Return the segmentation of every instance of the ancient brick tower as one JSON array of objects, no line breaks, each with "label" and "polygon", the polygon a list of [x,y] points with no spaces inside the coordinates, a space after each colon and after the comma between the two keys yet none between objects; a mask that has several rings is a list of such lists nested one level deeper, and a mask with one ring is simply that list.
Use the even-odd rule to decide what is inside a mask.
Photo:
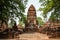
[{"label": "ancient brick tower", "polygon": [[31,5],[28,10],[27,17],[26,25],[25,28],[29,30],[30,29],[34,30],[38,28],[38,23],[36,19],[36,11],[34,6],[32,5]]}]

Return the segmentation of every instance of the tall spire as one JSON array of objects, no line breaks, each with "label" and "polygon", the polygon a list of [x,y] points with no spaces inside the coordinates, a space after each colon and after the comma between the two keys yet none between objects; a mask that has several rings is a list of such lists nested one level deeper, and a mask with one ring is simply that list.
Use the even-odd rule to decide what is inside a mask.
[{"label": "tall spire", "polygon": [[32,10],[31,11],[35,10],[35,8],[31,3],[31,5],[28,10]]},{"label": "tall spire", "polygon": [[29,29],[30,31],[30,29],[35,31],[38,27],[38,25],[37,27],[38,23],[36,19],[36,11],[34,6],[32,5],[31,5],[28,10],[27,19],[27,21],[25,27],[27,31]]}]

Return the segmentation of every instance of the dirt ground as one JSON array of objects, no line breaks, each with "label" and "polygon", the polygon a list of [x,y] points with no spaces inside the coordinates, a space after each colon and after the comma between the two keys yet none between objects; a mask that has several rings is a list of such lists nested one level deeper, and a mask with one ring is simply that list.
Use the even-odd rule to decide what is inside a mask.
[{"label": "dirt ground", "polygon": [[19,35],[20,38],[18,39],[23,40],[60,40],[60,39],[51,39],[45,34],[38,33],[34,32],[36,33],[27,33]]},{"label": "dirt ground", "polygon": [[20,36],[20,40],[36,40],[45,39],[49,39],[47,35],[38,33],[24,33],[26,34],[21,34]]},{"label": "dirt ground", "polygon": [[[6,40],[60,40],[60,39],[51,39],[45,34],[43,34],[35,32],[36,33],[27,33],[21,34],[20,33],[19,38],[11,39],[3,39]],[[0,39],[0,40],[4,40],[2,39]]]}]

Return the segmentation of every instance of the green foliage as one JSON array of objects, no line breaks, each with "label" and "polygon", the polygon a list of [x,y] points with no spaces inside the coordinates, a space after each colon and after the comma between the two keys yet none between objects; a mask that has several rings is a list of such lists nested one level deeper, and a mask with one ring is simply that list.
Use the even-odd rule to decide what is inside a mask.
[{"label": "green foliage", "polygon": [[38,22],[39,26],[42,26],[44,23],[40,17],[37,17]]},{"label": "green foliage", "polygon": [[[52,11],[54,8],[54,10],[51,15],[50,19],[53,21],[56,20],[54,21],[59,20],[60,16],[60,0],[41,0],[42,3],[43,1],[42,6],[44,6],[44,8],[40,8],[39,10],[44,11],[43,12],[44,16],[46,16],[48,12]],[[43,10],[41,10],[41,9],[42,9]]]},{"label": "green foliage", "polygon": [[25,7],[27,0],[0,0],[0,20],[2,20],[8,22],[9,18],[12,22],[13,18],[17,17],[20,18],[20,17],[23,18],[25,17],[21,15],[25,15],[22,13],[26,10],[23,10],[27,7]]},{"label": "green foliage", "polygon": [[20,21],[23,21],[24,24],[26,21],[26,17],[27,19],[26,15],[21,15],[21,17],[22,17]]},{"label": "green foliage", "polygon": [[27,18],[25,14],[24,17],[20,20],[19,21],[19,25],[24,28],[25,26],[26,20]]},{"label": "green foliage", "polygon": [[44,16],[46,16],[47,13],[52,10],[52,9],[54,5],[52,0],[46,0],[48,1],[44,0],[46,1],[42,3],[42,7],[43,6],[45,7],[38,9],[42,11],[43,11]]}]

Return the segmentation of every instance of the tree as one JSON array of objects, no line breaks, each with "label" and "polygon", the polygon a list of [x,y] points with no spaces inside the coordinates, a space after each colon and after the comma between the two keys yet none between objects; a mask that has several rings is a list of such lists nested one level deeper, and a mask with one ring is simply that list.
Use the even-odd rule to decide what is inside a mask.
[{"label": "tree", "polygon": [[27,7],[25,7],[27,0],[0,0],[0,20],[2,21],[1,24],[4,22],[7,24],[7,23],[9,20],[10,18],[11,21],[16,17],[20,18],[20,16],[23,20],[23,17],[24,13],[23,15],[24,9]]},{"label": "tree", "polygon": [[42,26],[44,23],[42,19],[43,18],[37,17],[37,19],[39,26]]},{"label": "tree", "polygon": [[23,27],[25,27],[25,25],[27,18],[25,14],[23,18],[24,19],[19,20],[19,25]]},{"label": "tree", "polygon": [[41,12],[42,10],[45,17],[46,17],[47,13],[53,10],[54,10],[51,15],[50,18],[50,20],[54,21],[59,20],[60,20],[60,0],[40,0],[42,3],[43,1],[42,6],[44,6],[44,8],[40,8]]}]

